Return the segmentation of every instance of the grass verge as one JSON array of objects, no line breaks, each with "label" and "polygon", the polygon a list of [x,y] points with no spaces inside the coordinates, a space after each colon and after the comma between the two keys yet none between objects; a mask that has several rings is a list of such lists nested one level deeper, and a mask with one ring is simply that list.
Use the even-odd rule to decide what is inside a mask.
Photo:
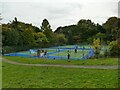
[{"label": "grass verge", "polygon": [[3,76],[3,84],[2,82],[3,88],[117,88],[118,86],[118,71],[116,70],[108,69],[104,70],[100,69],[84,69],[72,68],[68,68],[50,67],[31,67],[21,66],[13,65],[3,62],[2,68],[3,72],[2,74]]},{"label": "grass verge", "polygon": [[17,57],[7,56],[2,57],[12,61],[21,63],[34,64],[59,64],[74,65],[107,65],[105,66],[110,65],[118,65],[118,59],[116,58],[109,58],[99,59],[95,59],[81,60],[69,60],[71,61],[65,60],[55,60],[44,58],[31,58]]}]

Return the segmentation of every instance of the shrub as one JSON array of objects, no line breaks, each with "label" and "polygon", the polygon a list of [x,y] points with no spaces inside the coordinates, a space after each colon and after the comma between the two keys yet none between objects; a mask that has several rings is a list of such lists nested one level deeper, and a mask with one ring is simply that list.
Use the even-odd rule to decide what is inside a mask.
[{"label": "shrub", "polygon": [[117,41],[112,41],[112,43],[111,41],[109,45],[110,45],[109,51],[110,49],[110,56],[114,57],[118,57],[118,56],[120,53],[120,47],[119,49]]},{"label": "shrub", "polygon": [[95,57],[98,58],[100,53],[101,45],[100,39],[98,38],[96,39],[94,39],[93,42],[93,48],[95,53]]},{"label": "shrub", "polygon": [[4,51],[1,51],[5,53],[4,54],[10,53],[14,53],[15,52],[27,50],[31,48],[30,46],[6,46],[2,47],[2,49]]},{"label": "shrub", "polygon": [[106,49],[104,53],[104,57],[109,57],[110,56],[110,52]]}]

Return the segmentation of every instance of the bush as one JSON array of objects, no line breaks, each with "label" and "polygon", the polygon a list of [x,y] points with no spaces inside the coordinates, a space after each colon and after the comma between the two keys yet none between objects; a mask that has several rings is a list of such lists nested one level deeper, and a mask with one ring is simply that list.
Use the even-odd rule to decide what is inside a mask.
[{"label": "bush", "polygon": [[16,52],[21,51],[27,50],[31,48],[30,46],[6,46],[2,47],[2,50],[3,54],[12,53]]},{"label": "bush", "polygon": [[10,53],[14,50],[16,50],[11,47],[7,46],[4,47],[2,47],[2,54]]},{"label": "bush", "polygon": [[120,48],[118,46],[117,41],[112,41],[112,43],[111,41],[109,45],[110,45],[109,51],[110,49],[110,56],[114,57],[118,57],[118,56],[120,53]]},{"label": "bush", "polygon": [[105,50],[104,55],[104,57],[109,57],[110,56],[110,52],[107,50]]},{"label": "bush", "polygon": [[95,54],[95,58],[98,58],[100,53],[101,46],[101,42],[99,38],[95,39],[93,41],[93,47]]}]

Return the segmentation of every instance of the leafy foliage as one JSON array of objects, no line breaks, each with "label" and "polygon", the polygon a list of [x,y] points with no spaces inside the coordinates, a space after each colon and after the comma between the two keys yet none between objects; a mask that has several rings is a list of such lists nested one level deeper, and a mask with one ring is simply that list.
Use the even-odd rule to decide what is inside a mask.
[{"label": "leafy foliage", "polygon": [[42,23],[41,29],[43,33],[43,35],[44,33],[47,38],[49,42],[48,46],[50,46],[54,44],[55,42],[55,37],[53,36],[55,36],[48,21],[47,19],[44,19]]},{"label": "leafy foliage", "polygon": [[117,57],[120,55],[120,51],[119,44],[118,45],[117,41],[113,41],[111,42],[110,43],[110,49],[109,47],[110,51],[110,54],[113,58],[114,56]]},{"label": "leafy foliage", "polygon": [[43,47],[44,46],[49,42],[46,36],[46,35],[41,32],[37,33],[34,34],[35,40],[35,42],[39,45]]},{"label": "leafy foliage", "polygon": [[58,29],[54,32],[57,33],[61,33],[65,34],[65,35],[68,40],[68,44],[74,44],[78,43],[87,42],[87,39],[97,34],[98,31],[96,25],[90,20],[80,20],[76,25],[72,25],[63,27],[56,28]]},{"label": "leafy foliage", "polygon": [[[41,32],[41,30],[34,26],[31,25],[33,24],[28,24],[18,21],[16,17],[14,18],[16,19],[11,22],[7,24],[2,24],[2,38],[3,36],[2,40],[3,44],[2,47],[3,45],[3,49],[7,49],[7,51],[10,50],[9,52],[20,50],[22,50],[22,48],[27,46],[28,48],[25,49],[31,48],[34,47],[38,46],[37,45],[37,44],[35,40],[34,34],[40,32]],[[6,48],[6,47],[6,46],[11,48],[12,49]],[[14,50],[14,48],[15,46],[17,50]],[[22,47],[21,48],[21,49],[18,48]]]},{"label": "leafy foliage", "polygon": [[105,36],[106,34],[106,39],[109,41],[113,41],[117,39],[119,36],[120,38],[120,18],[115,17],[111,17],[102,25],[103,27],[106,31]]},{"label": "leafy foliage", "polygon": [[98,58],[98,56],[100,53],[101,46],[100,41],[100,39],[98,38],[96,39],[94,39],[93,42],[93,50],[94,48],[96,58]]},{"label": "leafy foliage", "polygon": [[67,41],[67,39],[66,39],[64,34],[55,34],[56,36],[55,35],[56,39],[56,45],[64,45]]},{"label": "leafy foliage", "polygon": [[[11,22],[7,24],[2,24],[2,37],[3,37],[2,39],[3,45],[2,45],[6,52],[13,52],[19,50],[24,50],[22,48],[27,46],[29,48],[24,48],[25,50],[31,48],[40,47],[38,48],[42,47],[46,47],[54,45],[57,43],[61,45],[66,43],[67,39],[65,38],[64,34],[54,34],[49,23],[47,19],[44,19],[42,23],[41,29],[38,29],[40,28],[34,26],[31,24],[29,24],[18,21],[16,17],[14,18],[16,19]],[[15,49],[18,49],[16,50],[14,50],[14,47],[19,47]],[[20,48],[21,46],[21,49]]]},{"label": "leafy foliage", "polygon": [[[46,19],[44,19],[40,27],[42,28],[39,28],[30,24],[18,21],[19,20],[15,17],[16,18],[12,21],[6,24],[2,24],[2,44],[3,48],[7,46],[8,47],[16,47],[21,48],[26,46],[30,48],[41,47],[45,47],[58,45],[71,44],[76,44],[87,43],[91,44],[94,42],[92,42],[94,38],[99,38],[101,44],[109,44],[108,42],[116,41],[117,40],[119,44],[119,42],[120,34],[120,18],[115,17],[111,17],[102,25],[96,24],[90,20],[89,19],[87,20],[83,19],[79,20],[76,24],[72,25],[65,26],[61,27],[61,26],[57,28],[54,32],[52,31],[51,26],[48,20]],[[112,43],[111,46],[112,47],[116,47],[116,45]],[[114,49],[109,49],[112,51],[116,51]],[[97,43],[99,43],[99,39],[98,41],[94,40]],[[11,49],[9,50],[15,50],[13,49],[15,48]],[[119,45],[118,43],[118,47]],[[20,50],[19,48],[18,50]],[[115,53],[117,52],[113,52]],[[111,55],[113,55],[112,53]]]}]

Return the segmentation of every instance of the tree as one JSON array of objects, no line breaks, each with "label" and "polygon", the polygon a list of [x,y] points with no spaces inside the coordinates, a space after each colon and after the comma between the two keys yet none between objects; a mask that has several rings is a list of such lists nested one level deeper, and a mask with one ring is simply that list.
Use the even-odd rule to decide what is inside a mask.
[{"label": "tree", "polygon": [[22,37],[24,45],[29,45],[30,46],[35,45],[34,34],[36,32],[33,32],[31,27],[29,27],[25,29],[22,33]]},{"label": "tree", "polygon": [[50,25],[47,19],[44,19],[42,23],[41,29],[44,34],[45,34],[47,38],[51,45],[52,44],[54,43],[54,33],[53,33]]},{"label": "tree", "polygon": [[30,48],[32,47],[36,47],[35,36],[34,38],[34,33],[41,32],[41,31],[38,27],[34,26],[31,25],[33,24],[30,24],[18,21],[16,17],[15,18],[12,22],[10,22],[7,24],[2,24],[2,40],[3,44],[2,45],[3,47],[6,46],[14,47],[12,46],[17,47],[22,47],[20,48],[26,47]]},{"label": "tree", "polygon": [[120,49],[120,38],[118,38],[117,41],[118,48]]},{"label": "tree", "polygon": [[95,37],[93,35],[91,38],[90,36],[87,40],[87,41],[89,44],[93,44],[93,40]]},{"label": "tree", "polygon": [[68,40],[68,44],[78,44],[79,41],[79,43],[86,42],[87,42],[88,38],[90,38],[96,35],[99,31],[98,29],[97,31],[97,26],[90,20],[81,19],[81,21],[80,19],[76,25],[71,25],[62,27],[58,27],[54,32],[55,33],[63,33]]},{"label": "tree", "polygon": [[106,33],[106,39],[109,41],[113,41],[117,39],[120,35],[120,18],[115,17],[111,17],[102,25],[103,27],[106,31],[105,35]]},{"label": "tree", "polygon": [[79,44],[81,41],[81,37],[79,36],[73,36],[73,42],[77,44]]},{"label": "tree", "polygon": [[118,18],[116,17],[111,17],[102,25],[104,29],[105,29],[108,34],[110,34],[112,29],[113,28],[119,25],[116,23],[118,22]]},{"label": "tree", "polygon": [[98,33],[97,33],[95,37],[100,39],[102,45],[103,42],[104,43],[105,34],[104,34],[100,32]]},{"label": "tree", "polygon": [[19,39],[19,33],[14,29],[9,29],[9,30],[6,35],[6,44],[9,46],[13,46],[18,45]]},{"label": "tree", "polygon": [[93,47],[95,54],[95,56],[97,59],[100,53],[101,45],[100,39],[98,38],[96,39],[94,39],[93,42]]},{"label": "tree", "polygon": [[87,41],[88,38],[93,36],[97,34],[98,32],[96,25],[90,20],[89,19],[87,20],[81,19],[83,20],[81,20],[77,23],[77,27],[78,27],[81,34],[80,34],[82,39],[84,42]]},{"label": "tree", "polygon": [[46,36],[44,36],[46,35],[41,32],[37,32],[39,33],[34,33],[35,41],[40,47],[44,47],[48,44],[46,43],[50,43],[49,42]]},{"label": "tree", "polygon": [[15,21],[17,24],[18,20],[17,22],[17,17],[15,17]]},{"label": "tree", "polygon": [[67,43],[67,39],[66,39],[64,34],[56,34],[56,45],[63,45]]},{"label": "tree", "polygon": [[106,31],[103,27],[103,26],[97,23],[97,30],[101,33],[106,33]]},{"label": "tree", "polygon": [[50,25],[47,19],[44,19],[42,23],[41,29],[46,36],[47,38],[51,37],[52,32],[53,33]]},{"label": "tree", "polygon": [[120,38],[116,39],[118,40],[112,41],[110,42],[109,46],[110,56],[115,57],[120,57]]}]

